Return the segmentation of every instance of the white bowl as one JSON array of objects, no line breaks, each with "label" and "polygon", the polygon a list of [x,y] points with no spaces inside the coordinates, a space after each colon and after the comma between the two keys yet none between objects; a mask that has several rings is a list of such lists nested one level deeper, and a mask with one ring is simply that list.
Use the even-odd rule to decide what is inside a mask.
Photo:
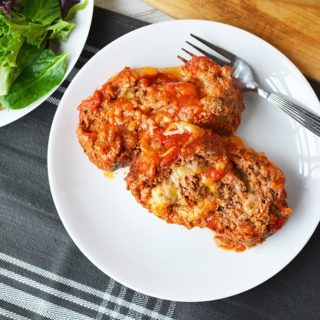
[{"label": "white bowl", "polygon": [[[69,53],[68,58],[68,65],[66,73],[63,80],[61,82],[66,78],[73,68],[77,61],[81,53],[87,39],[88,34],[90,29],[92,19],[94,4],[94,0],[88,0],[88,4],[84,9],[77,12],[74,20],[75,24],[75,28],[71,32],[69,36],[67,41],[62,43],[61,47],[62,51]],[[60,86],[58,85],[42,97],[28,106],[24,108],[17,110],[12,110],[7,108],[0,110],[0,127],[4,126],[24,116],[36,108],[50,96],[52,95],[55,90]]]}]

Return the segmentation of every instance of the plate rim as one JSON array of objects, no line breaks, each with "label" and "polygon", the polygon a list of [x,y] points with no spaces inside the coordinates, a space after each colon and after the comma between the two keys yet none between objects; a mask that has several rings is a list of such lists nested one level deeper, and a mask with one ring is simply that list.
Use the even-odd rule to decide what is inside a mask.
[{"label": "plate rim", "polygon": [[[59,110],[62,108],[58,108],[53,120],[50,132],[49,138],[47,155],[48,163],[48,175],[50,188],[53,200],[60,218],[66,230],[74,243],[85,256],[90,261],[100,270],[105,274],[118,282],[131,289],[150,296],[166,300],[171,300],[179,302],[199,302],[212,301],[230,297],[240,294],[259,286],[276,275],[295,259],[295,258],[301,251],[309,241],[320,221],[320,217],[318,218],[318,222],[312,229],[311,233],[307,236],[307,240],[284,265],[281,265],[276,271],[266,275],[263,280],[244,289],[236,291],[235,293],[217,298],[204,298],[198,295],[193,299],[182,299],[159,295],[154,295],[151,291],[153,290],[138,288],[127,282],[122,282],[118,277],[108,270],[98,262],[95,259],[86,249],[80,247],[77,235],[73,234],[70,227],[66,221],[64,215],[60,212],[63,212],[56,195],[53,191],[53,178],[52,165],[53,157],[52,142],[54,134],[54,125],[60,115]],[[144,26],[129,32],[117,38],[99,50],[81,69],[69,85],[60,102],[59,106],[63,104],[68,92],[77,78],[80,77],[81,73],[85,73],[90,66],[89,62],[99,55],[103,55],[105,50],[112,44],[131,35],[133,33],[142,32],[146,29],[154,28],[159,25],[194,22],[201,23],[203,22],[213,24],[221,25],[226,28],[234,29],[246,33],[247,36],[255,38],[255,40],[260,41],[273,48],[286,62],[292,68],[296,71],[299,78],[309,90],[311,95],[313,96],[314,102],[318,104],[320,112],[320,102],[312,87],[300,70],[289,58],[273,45],[256,35],[243,29],[225,23],[201,19],[180,19],[178,20],[173,20],[160,22]]]}]

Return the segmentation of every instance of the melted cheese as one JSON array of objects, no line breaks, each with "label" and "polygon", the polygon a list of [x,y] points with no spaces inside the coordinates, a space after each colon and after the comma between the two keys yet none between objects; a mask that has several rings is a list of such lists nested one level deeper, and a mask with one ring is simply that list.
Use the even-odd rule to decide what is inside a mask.
[{"label": "melted cheese", "polygon": [[[217,190],[216,183],[209,178],[204,174],[208,171],[208,167],[201,166],[196,163],[191,163],[173,168],[170,177],[165,181],[153,188],[149,202],[151,209],[155,214],[159,216],[168,214],[168,206],[176,205],[175,209],[178,213],[185,221],[194,222],[200,219],[207,217],[209,213],[215,210],[217,206]],[[201,181],[210,191],[211,195],[195,204],[194,206],[190,207],[181,193],[180,185],[185,181],[186,177],[192,177],[196,175],[201,175]],[[218,169],[225,169],[225,163],[221,162],[217,162],[214,166]]]},{"label": "melted cheese", "polygon": [[152,189],[152,194],[149,203],[153,212],[157,214],[161,214],[163,210],[167,208],[169,206],[177,202],[178,198],[178,191],[174,184],[171,183],[166,181],[167,182],[164,182]]},{"label": "melted cheese", "polygon": [[[193,163],[191,164],[187,164],[183,166],[175,167],[172,171],[172,173],[168,179],[160,184],[153,188],[151,192],[151,197],[149,200],[149,205],[151,206],[151,210],[157,214],[163,214],[166,208],[174,204],[186,205],[185,201],[182,195],[181,195],[179,186],[181,181],[185,179],[186,176],[193,176],[202,172],[203,172],[203,168],[200,167]],[[189,207],[188,211],[187,209],[188,214],[192,214]]]},{"label": "melted cheese", "polygon": [[199,135],[203,133],[203,129],[184,121],[178,121],[180,122],[175,122],[170,124],[166,129],[163,134],[163,135],[167,136],[177,134],[182,134],[186,132],[191,133],[193,138],[193,139]]},{"label": "melted cheese", "polygon": [[197,218],[204,218],[208,216],[209,212],[216,209],[217,205],[213,198],[209,197],[197,203],[197,205],[193,207],[193,212],[192,216]]},{"label": "melted cheese", "polygon": [[115,176],[115,172],[109,171],[104,171],[103,173],[106,178],[110,180],[112,180]]},{"label": "melted cheese", "polygon": [[184,179],[185,179],[186,176],[193,176],[198,174],[204,171],[204,168],[200,166],[195,163],[191,163],[181,166],[180,166],[173,168],[171,175],[171,177],[170,177],[177,187],[178,185],[179,187],[179,182]]},{"label": "melted cheese", "polygon": [[176,67],[171,67],[165,68],[161,68],[158,70],[172,76],[173,77],[177,78],[178,80],[181,79],[182,79],[182,67],[180,66]]},{"label": "melted cheese", "polygon": [[252,194],[248,194],[248,198],[243,202],[243,207],[244,213],[245,213],[250,217],[254,215],[258,211],[260,206],[257,198]]},{"label": "melted cheese", "polygon": [[205,176],[202,176],[202,183],[208,188],[211,193],[215,195],[216,193],[217,195],[217,187],[215,182],[214,182],[210,179]]},{"label": "melted cheese", "polygon": [[147,75],[155,75],[159,72],[158,71],[155,67],[140,67],[142,68],[138,68],[132,69],[142,76]]},{"label": "melted cheese", "polygon": [[132,70],[140,75],[155,75],[160,72],[164,73],[177,79],[177,80],[181,80],[182,78],[182,70],[181,66],[176,67],[160,68],[158,69],[154,67],[148,66],[147,67],[133,68]]}]

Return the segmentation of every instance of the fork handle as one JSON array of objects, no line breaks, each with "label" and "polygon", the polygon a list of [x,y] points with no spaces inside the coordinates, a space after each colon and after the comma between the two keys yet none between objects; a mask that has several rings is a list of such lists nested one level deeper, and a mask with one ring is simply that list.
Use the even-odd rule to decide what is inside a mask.
[{"label": "fork handle", "polygon": [[273,93],[270,93],[260,88],[257,93],[267,99],[269,102],[278,107],[285,112],[302,125],[309,130],[315,134],[320,137],[320,117],[314,113],[307,110],[281,97]]}]

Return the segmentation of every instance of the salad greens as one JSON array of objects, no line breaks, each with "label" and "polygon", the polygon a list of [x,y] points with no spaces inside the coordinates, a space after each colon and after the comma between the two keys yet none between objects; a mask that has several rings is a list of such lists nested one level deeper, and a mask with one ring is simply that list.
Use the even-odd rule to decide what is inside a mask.
[{"label": "salad greens", "polygon": [[84,4],[86,7],[87,0],[81,3],[78,3],[81,1],[77,0],[60,0],[61,6],[62,17],[67,19],[65,20],[69,20],[66,17],[69,13],[72,9],[73,11],[75,6],[76,8],[79,4],[80,6]]},{"label": "salad greens", "polygon": [[41,25],[46,26],[50,25],[56,21],[61,18],[61,13],[60,4],[58,0],[54,1],[50,0],[45,1],[43,0],[21,0],[21,7],[20,14],[24,15],[27,18],[31,21],[35,23],[39,23]]},{"label": "salad greens", "polygon": [[[85,0],[81,3],[75,4],[71,7],[70,8],[65,16],[66,21],[67,20],[70,20],[74,18],[75,15],[78,10],[81,10],[85,8],[88,2],[88,0]],[[79,1],[74,0],[70,0],[74,3]]]},{"label": "salad greens", "polygon": [[[8,108],[15,109],[19,109],[25,107],[39,98],[61,82],[65,74],[67,67],[67,53],[63,53],[59,55],[47,49],[48,43],[51,39],[66,40],[75,23],[62,19],[62,10],[67,15],[66,7],[77,10],[82,9],[83,2],[79,5],[79,0],[66,0],[61,3],[57,0],[0,0],[0,104]],[[63,9],[60,4],[64,5]]]},{"label": "salad greens", "polygon": [[60,55],[55,55],[51,50],[45,49],[33,64],[24,69],[17,81],[13,85],[10,93],[3,98],[2,103],[5,107],[13,109],[21,109],[27,104],[38,99],[52,88],[59,84],[66,71],[66,62],[67,52]]}]

